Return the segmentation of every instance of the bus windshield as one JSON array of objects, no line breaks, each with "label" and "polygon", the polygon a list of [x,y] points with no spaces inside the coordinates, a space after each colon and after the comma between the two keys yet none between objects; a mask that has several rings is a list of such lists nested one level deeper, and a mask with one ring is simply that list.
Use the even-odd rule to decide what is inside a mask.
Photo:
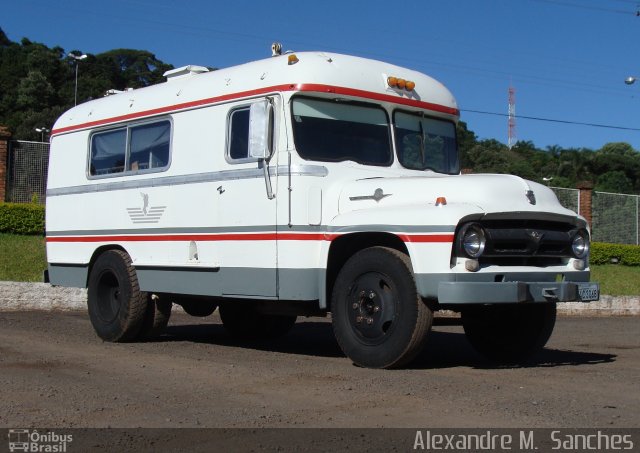
[{"label": "bus windshield", "polygon": [[293,100],[292,109],[294,142],[300,155],[303,159],[329,162],[352,161],[365,165],[387,166],[391,165],[393,158],[388,118],[384,109],[368,104],[346,102],[342,101],[314,99],[299,97]]},{"label": "bus windshield", "polygon": [[425,116],[419,113],[411,113],[396,111],[394,115],[394,132],[399,162],[406,168],[417,170],[431,170],[435,172],[447,174],[457,174],[460,170],[457,148],[455,124],[452,122]]}]

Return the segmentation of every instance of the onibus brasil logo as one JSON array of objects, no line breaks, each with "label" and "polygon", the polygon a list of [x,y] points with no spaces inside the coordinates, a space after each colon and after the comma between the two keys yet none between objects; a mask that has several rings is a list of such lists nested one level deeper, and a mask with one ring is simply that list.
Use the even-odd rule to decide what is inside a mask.
[{"label": "onibus brasil logo", "polygon": [[10,452],[31,452],[54,453],[62,453],[67,452],[68,444],[72,442],[73,438],[72,434],[59,434],[53,431],[49,431],[40,433],[36,430],[22,429],[9,429],[8,435],[9,447]]}]

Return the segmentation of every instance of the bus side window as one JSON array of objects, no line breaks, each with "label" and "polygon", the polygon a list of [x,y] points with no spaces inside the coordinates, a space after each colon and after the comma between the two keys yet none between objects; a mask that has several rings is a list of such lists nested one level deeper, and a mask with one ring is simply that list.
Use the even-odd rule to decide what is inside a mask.
[{"label": "bus side window", "polygon": [[126,127],[114,130],[96,133],[92,136],[91,141],[90,176],[100,176],[123,172],[124,170],[126,149],[127,131]]},{"label": "bus side window", "polygon": [[164,122],[147,124],[132,127],[130,133],[130,170],[134,171],[166,167],[169,162],[170,134],[171,127],[169,120]]},{"label": "bus side window", "polygon": [[91,136],[90,144],[89,175],[97,177],[113,175],[119,173],[143,172],[155,169],[165,169],[169,166],[171,137],[171,122],[166,120],[150,123],[136,124],[105,131],[98,131]]},{"label": "bus side window", "polygon": [[248,148],[249,127],[250,107],[246,106],[232,111],[229,117],[228,134],[228,150],[227,148],[228,159],[233,161],[249,159]]}]

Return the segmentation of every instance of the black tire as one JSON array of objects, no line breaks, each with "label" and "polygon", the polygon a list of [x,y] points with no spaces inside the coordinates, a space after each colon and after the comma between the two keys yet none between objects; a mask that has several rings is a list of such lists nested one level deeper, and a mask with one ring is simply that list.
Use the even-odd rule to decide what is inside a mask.
[{"label": "black tire", "polygon": [[420,298],[418,294],[409,256],[394,249],[382,247],[372,247],[358,252],[347,261],[339,273],[334,285],[331,306],[333,330],[337,341],[342,350],[356,365],[372,368],[396,368],[406,365],[418,355],[424,346],[433,321],[433,313]]},{"label": "black tire", "polygon": [[247,304],[231,302],[220,305],[219,310],[220,315],[224,328],[233,336],[240,339],[274,339],[282,337],[289,332],[296,322],[297,317],[293,315],[279,315],[259,313],[254,306]]},{"label": "black tire", "polygon": [[158,338],[165,330],[170,319],[172,307],[172,302],[168,300],[158,298],[149,294],[147,302],[147,308],[140,331],[138,335],[137,339],[145,341],[146,340],[152,340]]},{"label": "black tire", "polygon": [[128,254],[120,250],[109,250],[100,255],[93,266],[89,279],[88,292],[88,309],[91,322],[98,336],[108,342],[124,342],[134,340],[138,335],[142,326],[147,307],[148,294],[140,290],[136,273]]},{"label": "black tire", "polygon": [[476,351],[492,362],[506,364],[514,364],[526,362],[530,358],[543,349],[554,329],[556,318],[556,305],[552,303],[509,305],[492,305],[472,307],[462,310],[462,322],[466,336]]}]

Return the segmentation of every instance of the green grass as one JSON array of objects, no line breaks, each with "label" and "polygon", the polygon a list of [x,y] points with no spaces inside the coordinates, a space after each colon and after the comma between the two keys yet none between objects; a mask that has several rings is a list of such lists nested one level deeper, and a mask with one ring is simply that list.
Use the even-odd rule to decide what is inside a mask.
[{"label": "green grass", "polygon": [[[45,242],[42,236],[25,236],[0,233],[0,280],[17,281],[42,281],[42,271],[46,269]],[[601,294],[614,295],[640,295],[640,267],[607,264],[592,266],[591,280],[601,283]]]},{"label": "green grass", "polygon": [[26,236],[0,233],[0,280],[9,281],[29,281],[33,282],[42,281],[43,275],[43,270],[47,267],[45,251],[45,242],[43,236]]},{"label": "green grass", "polygon": [[595,265],[591,267],[591,280],[599,282],[601,286],[600,291],[603,294],[618,296],[625,295],[640,295],[640,267],[636,266],[628,266],[609,264],[603,265]]}]

